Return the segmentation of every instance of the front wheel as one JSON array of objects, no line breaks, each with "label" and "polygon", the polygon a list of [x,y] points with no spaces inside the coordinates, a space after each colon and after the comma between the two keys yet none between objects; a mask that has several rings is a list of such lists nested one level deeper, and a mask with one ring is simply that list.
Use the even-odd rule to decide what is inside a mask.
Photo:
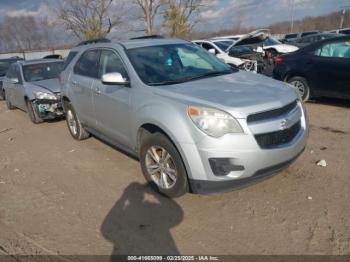
[{"label": "front wheel", "polygon": [[73,138],[79,141],[82,140],[87,139],[90,135],[84,128],[81,123],[77,116],[75,111],[72,105],[70,105],[72,104],[67,102],[65,106],[66,110],[66,120],[69,131]]},{"label": "front wheel", "polygon": [[43,119],[40,118],[35,108],[35,106],[34,102],[28,100],[27,103],[27,110],[29,117],[32,122],[32,123],[37,124],[39,124],[43,122]]},{"label": "front wheel", "polygon": [[189,191],[187,175],[181,156],[171,141],[163,134],[158,132],[151,134],[147,132],[143,132],[147,134],[142,137],[140,153],[141,167],[146,180],[149,181],[158,192],[172,198],[179,197],[183,195]]},{"label": "front wheel", "polygon": [[310,89],[306,79],[302,77],[291,77],[287,82],[296,88],[299,93],[301,97],[304,102],[308,101],[310,97]]},{"label": "front wheel", "polygon": [[0,101],[5,100],[5,92],[3,88],[0,88]]},{"label": "front wheel", "polygon": [[7,105],[8,110],[14,110],[15,108],[12,104],[9,97],[5,95],[6,103],[6,107]]}]

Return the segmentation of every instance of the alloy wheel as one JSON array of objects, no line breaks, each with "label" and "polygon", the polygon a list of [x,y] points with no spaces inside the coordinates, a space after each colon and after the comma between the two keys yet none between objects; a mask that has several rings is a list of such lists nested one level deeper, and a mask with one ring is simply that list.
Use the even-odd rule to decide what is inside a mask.
[{"label": "alloy wheel", "polygon": [[297,80],[290,82],[290,84],[297,88],[297,89],[303,99],[305,97],[306,89],[305,84],[302,82],[298,80]]},{"label": "alloy wheel", "polygon": [[163,189],[168,189],[172,188],[176,184],[178,173],[172,157],[169,152],[163,148],[158,146],[151,146],[147,152],[145,162],[147,170],[151,178],[156,185]]},{"label": "alloy wheel", "polygon": [[69,128],[73,135],[77,135],[77,122],[74,116],[72,111],[70,110],[68,110],[66,116]]}]

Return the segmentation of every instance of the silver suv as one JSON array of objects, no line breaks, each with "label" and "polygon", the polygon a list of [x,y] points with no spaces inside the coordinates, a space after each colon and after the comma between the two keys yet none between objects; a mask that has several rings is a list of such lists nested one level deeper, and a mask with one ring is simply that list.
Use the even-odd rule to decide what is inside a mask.
[{"label": "silver suv", "polygon": [[308,129],[308,123],[305,110],[296,91],[288,85],[256,74],[234,70],[208,52],[187,41],[170,39],[140,39],[121,42],[87,44],[72,49],[68,59],[68,65],[61,75],[63,105],[69,130],[72,136],[78,140],[86,139],[92,134],[139,158],[144,176],[159,192],[170,197],[177,197],[187,192],[208,193],[225,191],[267,178],[286,168],[303,152],[306,144]]}]

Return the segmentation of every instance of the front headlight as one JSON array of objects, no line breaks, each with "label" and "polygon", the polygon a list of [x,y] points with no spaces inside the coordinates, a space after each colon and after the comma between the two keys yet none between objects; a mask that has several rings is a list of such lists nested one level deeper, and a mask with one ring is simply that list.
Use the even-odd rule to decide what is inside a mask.
[{"label": "front headlight", "polygon": [[57,100],[57,96],[51,93],[47,93],[38,91],[39,92],[33,92],[33,94],[36,99],[43,100]]},{"label": "front headlight", "polygon": [[192,106],[188,108],[188,114],[197,127],[205,133],[210,136],[217,137],[221,137],[229,133],[243,133],[243,129],[235,118],[229,114],[220,110],[210,108],[198,107],[194,107]]}]

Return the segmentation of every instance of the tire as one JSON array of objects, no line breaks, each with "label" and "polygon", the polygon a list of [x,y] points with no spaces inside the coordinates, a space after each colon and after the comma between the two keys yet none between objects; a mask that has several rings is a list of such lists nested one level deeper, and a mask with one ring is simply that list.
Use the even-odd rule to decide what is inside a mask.
[{"label": "tire", "polygon": [[74,139],[79,141],[84,140],[90,137],[90,133],[89,133],[85,130],[76,114],[76,113],[73,107],[70,102],[65,102],[66,121],[68,129],[70,133]]},{"label": "tire", "polygon": [[40,118],[36,110],[35,111],[34,102],[32,101],[27,100],[27,112],[31,121],[35,124],[39,124],[43,122],[43,119]]},{"label": "tire", "polygon": [[9,111],[10,110],[14,110],[15,108],[9,100],[9,96],[8,98],[5,94],[6,101],[6,105]]},{"label": "tire", "polygon": [[186,170],[181,157],[173,143],[163,134],[158,132],[152,134],[145,131],[141,139],[140,160],[142,171],[146,179],[156,191],[168,197],[173,198],[179,197],[189,192],[189,188]]},{"label": "tire", "polygon": [[310,97],[310,89],[306,79],[305,78],[296,76],[297,77],[293,77],[287,80],[287,82],[297,88],[298,92],[300,93],[301,97],[304,102],[308,101]]},{"label": "tire", "polygon": [[3,88],[0,88],[0,101],[6,100],[5,99],[5,92]]}]

